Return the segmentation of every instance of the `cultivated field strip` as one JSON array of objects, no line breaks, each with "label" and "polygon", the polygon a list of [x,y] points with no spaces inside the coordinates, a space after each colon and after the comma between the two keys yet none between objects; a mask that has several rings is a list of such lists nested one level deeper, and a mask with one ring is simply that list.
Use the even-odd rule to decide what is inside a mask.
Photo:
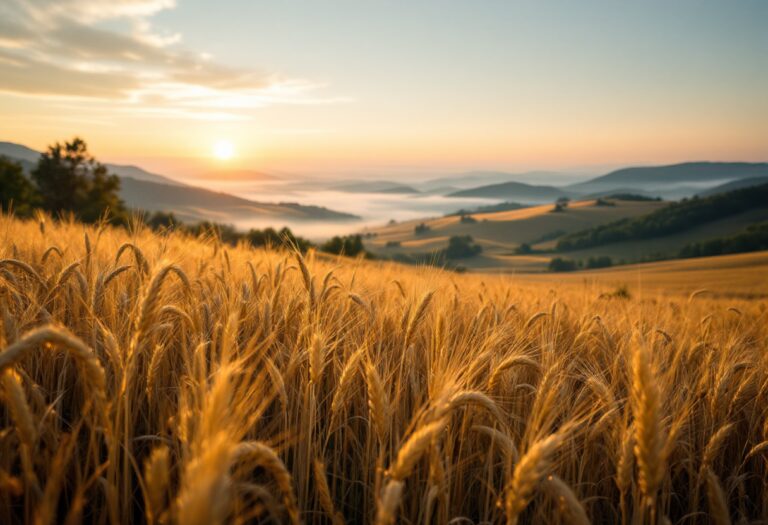
[{"label": "cultivated field strip", "polygon": [[681,298],[634,298],[499,277],[470,275],[276,250],[258,251],[180,235],[95,228],[44,218],[25,222],[0,217],[0,382],[0,523],[180,523],[511,523],[752,523],[768,521],[768,312],[765,302],[717,299],[704,292]]}]

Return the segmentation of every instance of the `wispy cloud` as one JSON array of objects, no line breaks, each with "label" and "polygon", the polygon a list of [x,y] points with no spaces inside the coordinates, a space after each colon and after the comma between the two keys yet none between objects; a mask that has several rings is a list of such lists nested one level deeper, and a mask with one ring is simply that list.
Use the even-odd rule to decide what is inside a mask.
[{"label": "wispy cloud", "polygon": [[107,100],[115,107],[144,114],[208,120],[239,120],[249,117],[241,112],[276,104],[327,104],[347,100],[339,97],[322,97],[315,94],[322,85],[300,79],[286,79],[277,75],[250,69],[232,67],[214,60],[203,52],[186,49],[181,43],[182,36],[176,33],[162,33],[152,25],[151,18],[160,11],[175,7],[175,0],[4,0],[0,5],[0,91],[16,95],[65,99],[90,103]]}]

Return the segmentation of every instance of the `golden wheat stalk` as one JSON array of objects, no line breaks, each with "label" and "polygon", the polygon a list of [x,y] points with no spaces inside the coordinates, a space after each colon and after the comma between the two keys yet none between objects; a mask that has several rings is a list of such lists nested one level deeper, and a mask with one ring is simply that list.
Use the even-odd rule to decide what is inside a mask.
[{"label": "golden wheat stalk", "polygon": [[564,440],[564,435],[560,433],[555,433],[538,440],[525,452],[515,467],[505,490],[505,509],[507,521],[507,525],[514,525],[518,523],[520,513],[527,507],[540,481],[549,474],[552,466],[552,457]]},{"label": "golden wheat stalk", "polygon": [[328,483],[326,477],[326,471],[324,463],[319,459],[316,458],[313,462],[313,471],[318,494],[319,501],[323,510],[330,519],[333,525],[344,525],[345,521],[342,515],[336,510]]},{"label": "golden wheat stalk", "polygon": [[299,512],[294,491],[292,476],[274,450],[269,446],[260,442],[242,442],[237,445],[234,453],[235,457],[235,461],[247,461],[252,462],[266,470],[275,480],[281,492],[283,501],[291,523],[296,525],[300,522],[299,517]]},{"label": "golden wheat stalk", "polygon": [[661,396],[646,347],[641,343],[634,350],[632,365],[632,409],[634,417],[635,437],[634,449],[638,467],[639,479],[639,485],[644,496],[649,505],[655,500],[656,494],[666,469],[665,464],[664,450],[666,440],[662,423],[661,404]]},{"label": "golden wheat stalk", "polygon": [[567,517],[567,521],[574,525],[590,525],[591,522],[588,517],[583,505],[571,488],[561,479],[554,475],[548,475],[544,483],[545,489],[557,500],[559,509],[562,514]]},{"label": "golden wheat stalk", "polygon": [[369,412],[372,423],[379,440],[379,443],[383,445],[386,441],[389,429],[390,407],[389,397],[386,392],[382,381],[375,367],[370,363],[366,363],[366,381],[368,400]]}]

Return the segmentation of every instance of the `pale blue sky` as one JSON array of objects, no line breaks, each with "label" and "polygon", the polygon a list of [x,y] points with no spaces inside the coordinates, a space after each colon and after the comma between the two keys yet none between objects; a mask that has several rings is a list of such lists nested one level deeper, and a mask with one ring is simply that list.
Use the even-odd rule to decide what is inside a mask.
[{"label": "pale blue sky", "polygon": [[[174,86],[143,75],[142,62],[161,64],[151,53],[131,58],[136,89],[114,95],[117,123],[143,115],[162,136],[154,137],[97,124],[111,104],[98,99],[99,114],[88,114],[105,149],[123,157],[145,155],[180,158],[221,137],[233,142],[240,158],[286,168],[307,166],[356,168],[396,166],[497,167],[550,167],[629,162],[663,162],[692,159],[766,160],[768,149],[768,4],[765,0],[727,1],[608,1],[416,0],[405,2],[362,0],[240,0],[236,1],[170,0],[119,0],[141,14],[120,12],[112,16],[83,16],[88,27],[150,42],[174,60]],[[0,85],[0,117],[23,94]],[[80,53],[76,67],[103,65],[90,55]],[[47,93],[52,114],[62,108],[61,94]],[[188,150],[170,142],[168,129],[176,129]],[[100,0],[66,0],[84,10]],[[213,55],[200,65],[194,63],[202,53]],[[8,0],[25,8],[29,0]],[[193,121],[181,125],[194,107]],[[206,76],[197,79],[197,66]]]}]

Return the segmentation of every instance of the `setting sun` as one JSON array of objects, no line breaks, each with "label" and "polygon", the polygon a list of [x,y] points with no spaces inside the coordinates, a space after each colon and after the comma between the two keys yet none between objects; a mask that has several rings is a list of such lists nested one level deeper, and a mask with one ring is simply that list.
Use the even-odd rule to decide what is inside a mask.
[{"label": "setting sun", "polygon": [[233,157],[234,153],[234,147],[232,143],[226,140],[220,140],[214,144],[213,151],[215,157],[221,160],[227,160]]}]

